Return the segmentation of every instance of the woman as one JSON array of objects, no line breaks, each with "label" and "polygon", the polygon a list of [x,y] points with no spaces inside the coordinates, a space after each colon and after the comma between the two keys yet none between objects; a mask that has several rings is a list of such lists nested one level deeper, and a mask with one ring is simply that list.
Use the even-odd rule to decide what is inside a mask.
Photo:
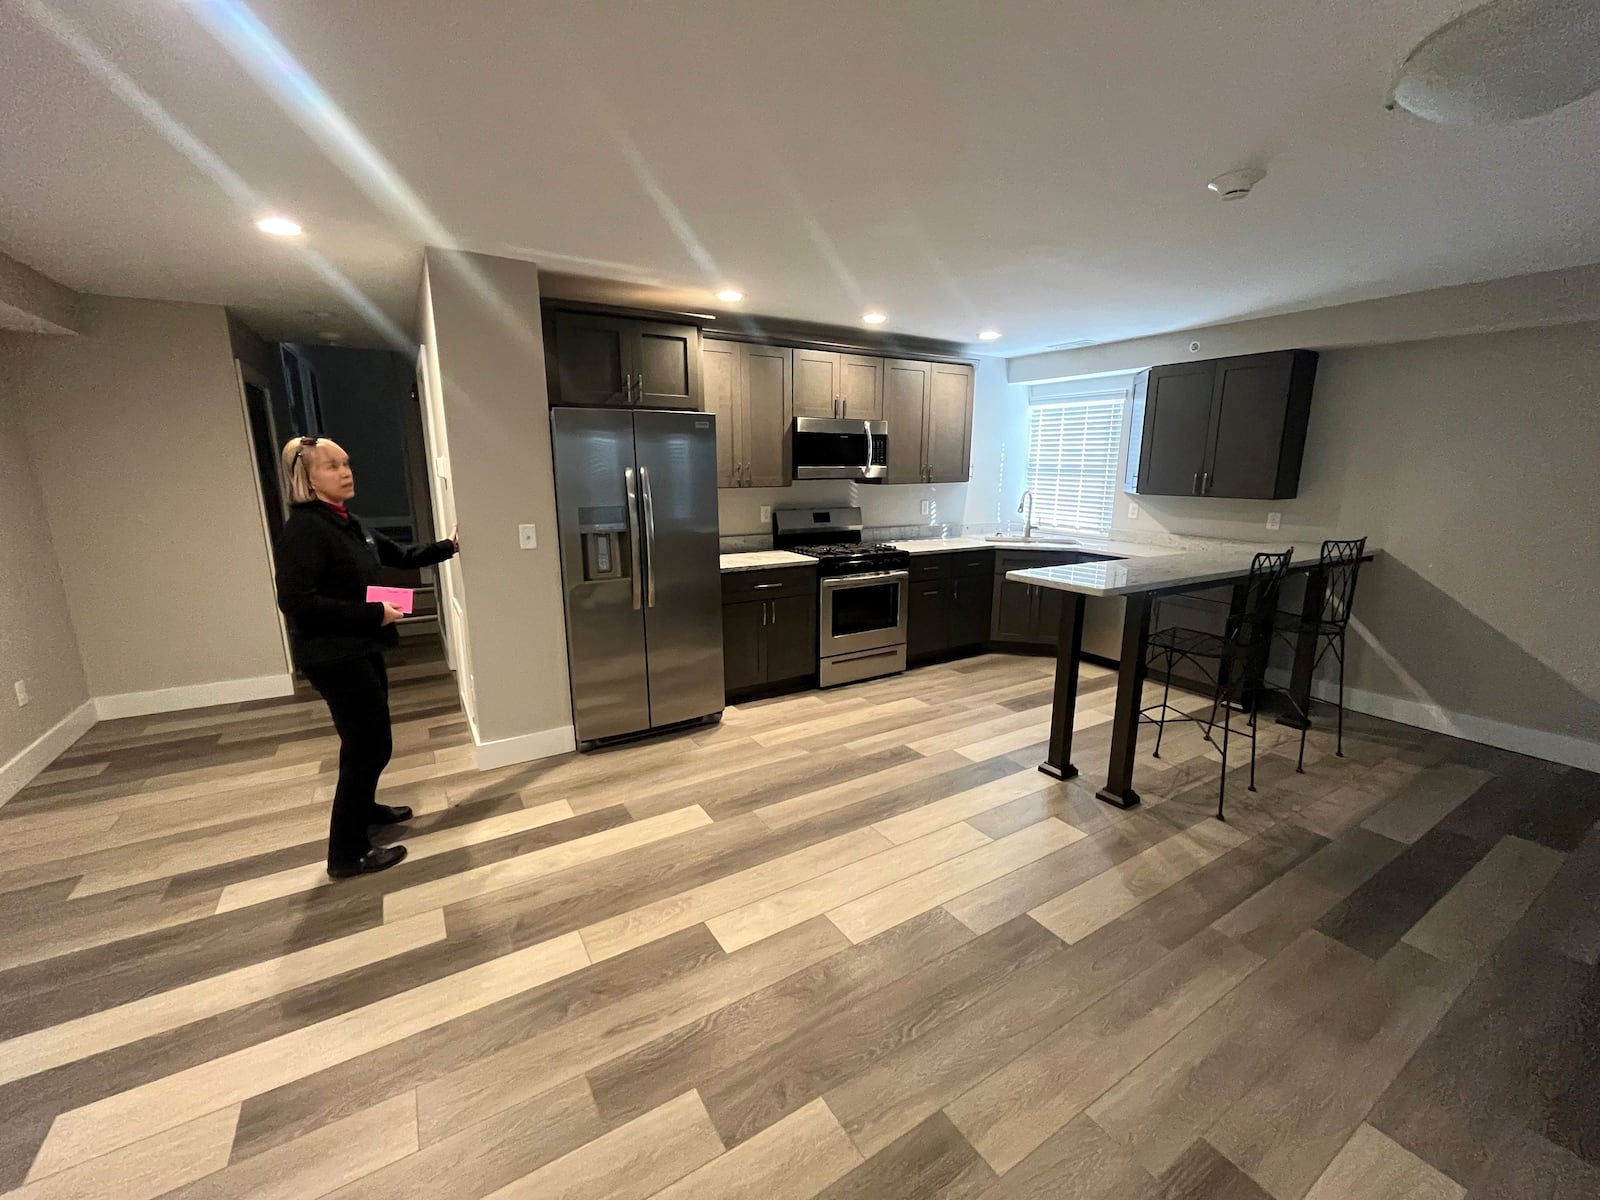
[{"label": "woman", "polygon": [[295,663],[327,703],[341,742],[338,779],[330,824],[327,870],[334,879],[372,873],[397,865],[407,854],[404,846],[373,847],[369,827],[408,822],[411,808],[376,803],[378,780],[392,753],[387,674],[381,651],[399,643],[394,624],[403,614],[393,604],[366,601],[367,588],[376,582],[380,567],[418,568],[447,560],[460,551],[458,537],[421,547],[402,547],[367,529],[345,507],[356,492],[349,457],[335,441],[305,436],[286,443],[281,456],[284,484],[293,506],[276,546],[276,578],[279,607],[287,617]]}]

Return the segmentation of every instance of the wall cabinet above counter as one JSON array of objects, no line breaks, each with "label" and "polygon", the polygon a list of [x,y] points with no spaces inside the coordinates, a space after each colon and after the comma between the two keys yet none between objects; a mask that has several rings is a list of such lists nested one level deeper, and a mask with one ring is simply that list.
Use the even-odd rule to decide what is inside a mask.
[{"label": "wall cabinet above counter", "polygon": [[1297,494],[1318,355],[1312,350],[1292,350],[1154,367],[1140,375],[1135,385],[1125,490],[1148,495],[1284,500]]},{"label": "wall cabinet above counter", "polygon": [[968,481],[975,382],[974,363],[859,353],[820,345],[786,344],[707,334],[701,327],[608,310],[570,309],[552,303],[544,312],[547,382],[553,406],[674,408],[705,411],[718,417],[718,487],[787,487],[795,477],[794,430],[796,417],[885,423],[887,443],[882,483],[947,483]]}]

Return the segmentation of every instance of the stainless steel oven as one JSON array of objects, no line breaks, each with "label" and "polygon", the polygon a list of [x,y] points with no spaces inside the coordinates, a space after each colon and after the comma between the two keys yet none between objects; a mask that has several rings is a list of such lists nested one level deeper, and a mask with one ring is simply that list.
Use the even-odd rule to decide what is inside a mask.
[{"label": "stainless steel oven", "polygon": [[886,570],[821,579],[820,588],[819,631],[819,683],[825,687],[905,669],[909,573],[904,570]]},{"label": "stainless steel oven", "polygon": [[794,479],[839,479],[880,481],[887,475],[887,423],[882,421],[800,417],[794,420],[792,446]]}]

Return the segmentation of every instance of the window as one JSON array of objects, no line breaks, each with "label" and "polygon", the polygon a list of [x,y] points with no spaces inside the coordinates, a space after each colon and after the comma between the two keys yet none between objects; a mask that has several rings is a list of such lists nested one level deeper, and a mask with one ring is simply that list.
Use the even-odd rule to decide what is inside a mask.
[{"label": "window", "polygon": [[1077,395],[1062,395],[1071,385],[1035,388],[1030,396],[1030,431],[1028,457],[1028,485],[1034,496],[1033,517],[1037,526],[1106,532],[1110,529],[1116,495],[1120,436],[1128,388],[1119,381],[1097,380],[1097,391],[1086,392],[1080,383]]}]

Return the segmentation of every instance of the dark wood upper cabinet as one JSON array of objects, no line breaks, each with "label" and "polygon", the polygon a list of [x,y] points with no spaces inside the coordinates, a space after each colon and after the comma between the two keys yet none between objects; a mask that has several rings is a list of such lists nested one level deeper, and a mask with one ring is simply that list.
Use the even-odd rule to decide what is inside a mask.
[{"label": "dark wood upper cabinet", "polygon": [[925,482],[926,473],[924,441],[932,377],[932,364],[923,361],[891,359],[884,361],[884,419],[887,423],[888,456],[885,484]]},{"label": "dark wood upper cabinet", "polygon": [[889,453],[886,483],[965,482],[969,477],[970,443],[973,403],[974,367],[970,364],[893,359],[884,361],[884,419],[888,425]]},{"label": "dark wood upper cabinet", "polygon": [[702,350],[703,389],[707,411],[718,416],[718,487],[786,487],[791,475],[793,380],[793,351],[787,348],[707,339]]},{"label": "dark wood upper cabinet", "polygon": [[788,486],[792,476],[793,351],[787,348],[753,344],[740,344],[742,392],[739,421],[743,440],[744,486],[761,487]]},{"label": "dark wood upper cabinet", "polygon": [[738,426],[740,402],[740,348],[738,343],[707,341],[702,348],[702,386],[705,411],[716,418],[717,466],[717,487],[724,488],[739,486],[742,434]]},{"label": "dark wood upper cabinet", "polygon": [[547,359],[553,359],[558,390],[550,403],[569,406],[637,407],[699,410],[701,406],[701,334],[697,327],[587,313],[557,312],[552,324],[553,344],[546,347]]},{"label": "dark wood upper cabinet", "polygon": [[933,363],[929,404],[924,440],[924,451],[927,469],[927,481],[932,483],[965,482],[969,479],[970,441],[972,422],[974,385],[974,366],[966,363]]},{"label": "dark wood upper cabinet", "polygon": [[553,354],[559,386],[559,403],[572,406],[626,406],[631,400],[631,335],[634,322],[612,317],[557,313],[554,320],[555,348],[547,347],[547,354]]},{"label": "dark wood upper cabinet", "polygon": [[797,349],[793,352],[794,364],[794,390],[793,411],[795,416],[832,418],[838,415],[841,392],[841,367],[840,354],[807,349]]},{"label": "dark wood upper cabinet", "polygon": [[1214,368],[1211,361],[1152,368],[1145,382],[1145,416],[1142,431],[1143,442],[1138,492],[1165,495],[1198,494],[1206,455],[1214,384]]},{"label": "dark wood upper cabinet", "polygon": [[1140,494],[1201,496],[1252,499],[1282,499],[1296,496],[1318,357],[1314,351],[1292,350],[1151,368],[1135,385],[1133,437],[1127,471],[1127,485]]},{"label": "dark wood upper cabinet", "polygon": [[883,360],[875,357],[845,354],[840,356],[839,388],[840,392],[839,417],[861,420],[879,420],[883,418]]}]

